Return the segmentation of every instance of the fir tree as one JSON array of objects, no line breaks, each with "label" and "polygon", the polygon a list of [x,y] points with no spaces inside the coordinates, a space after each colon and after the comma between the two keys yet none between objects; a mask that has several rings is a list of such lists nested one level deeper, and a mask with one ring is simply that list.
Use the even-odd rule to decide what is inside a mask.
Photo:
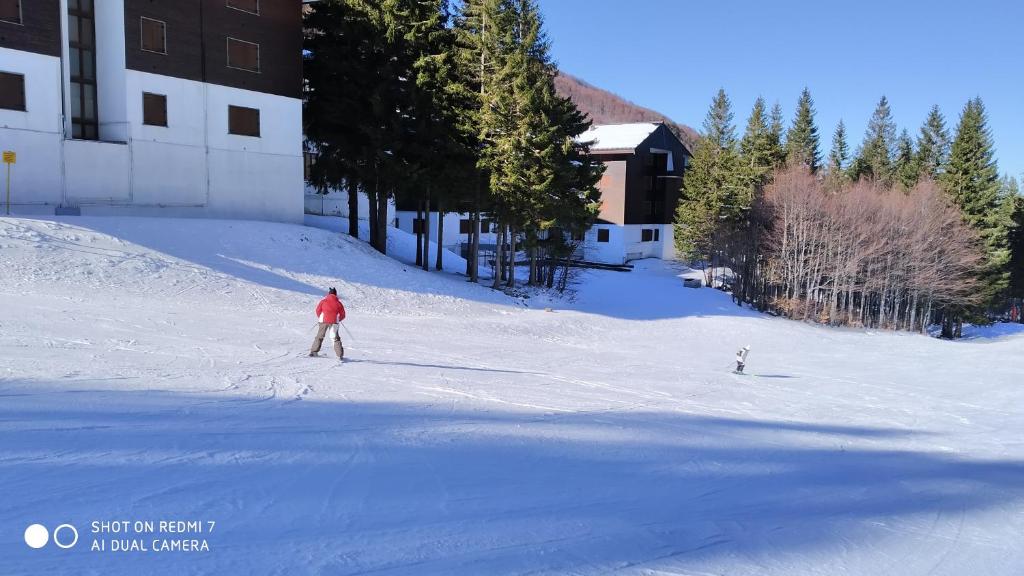
[{"label": "fir tree", "polygon": [[940,182],[950,197],[960,208],[966,223],[977,231],[983,243],[986,259],[981,278],[983,302],[987,305],[992,305],[997,297],[1005,291],[1009,281],[1007,264],[1009,259],[1009,250],[1007,242],[1008,225],[1002,203],[1004,199],[994,154],[993,142],[987,123],[987,115],[980,97],[969,101],[963,110],[952,146],[948,163],[940,177]]},{"label": "fir tree", "polygon": [[840,120],[833,135],[831,151],[830,150],[828,165],[828,176],[832,184],[840,184],[846,180],[846,165],[849,159],[849,150],[844,122]]},{"label": "fir tree", "polygon": [[863,142],[851,169],[853,179],[870,178],[887,186],[893,184],[893,166],[895,151],[896,127],[887,98],[883,95],[874,112],[867,128]]},{"label": "fir tree", "polygon": [[773,137],[766,113],[764,98],[758,97],[751,112],[744,134],[739,145],[743,168],[748,171],[748,177],[754,186],[759,186],[766,182],[775,166],[777,155],[773,142]]},{"label": "fir tree", "polygon": [[787,160],[790,165],[804,165],[814,173],[819,169],[821,160],[818,130],[814,122],[815,112],[811,95],[808,89],[804,88],[798,101],[796,113],[793,123],[786,136],[786,146]]},{"label": "fir tree", "polygon": [[785,135],[784,128],[784,119],[781,105],[775,101],[770,113],[769,130],[769,147],[772,152],[773,162],[775,168],[781,167],[785,163],[786,155],[784,144]]},{"label": "fir tree", "polygon": [[917,184],[921,171],[917,162],[917,158],[915,154],[913,143],[907,131],[903,130],[897,140],[896,145],[896,154],[893,167],[894,173],[894,183],[898,186],[905,192],[909,192]]},{"label": "fir tree", "polygon": [[675,238],[677,250],[681,257],[691,260],[710,260],[715,251],[716,238],[725,222],[734,220],[749,209],[752,199],[752,191],[741,165],[734,134],[733,115],[730,102],[724,90],[720,89],[713,101],[703,125],[704,130],[694,150],[694,155],[683,181],[682,197],[678,205],[675,220]]},{"label": "fir tree", "polygon": [[[1010,247],[1009,276],[1009,294],[1011,298],[1024,299],[1024,198],[1021,194],[1016,180],[1011,178],[1006,203],[1009,214],[1010,228],[1008,236],[1008,243]],[[1020,320],[1024,323],[1024,317]]]},{"label": "fir tree", "polygon": [[938,106],[934,105],[931,109],[925,121],[921,127],[917,142],[917,152],[916,157],[918,166],[921,172],[921,176],[933,179],[937,179],[948,158],[950,145],[950,141],[944,118]]}]

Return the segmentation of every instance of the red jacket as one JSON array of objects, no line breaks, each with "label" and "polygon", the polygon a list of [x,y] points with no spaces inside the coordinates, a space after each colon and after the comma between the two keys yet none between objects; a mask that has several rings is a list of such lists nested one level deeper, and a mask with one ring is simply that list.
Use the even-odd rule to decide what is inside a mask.
[{"label": "red jacket", "polygon": [[345,319],[346,315],[344,307],[335,294],[329,294],[319,302],[316,308],[316,314],[320,322],[333,323],[341,322]]}]

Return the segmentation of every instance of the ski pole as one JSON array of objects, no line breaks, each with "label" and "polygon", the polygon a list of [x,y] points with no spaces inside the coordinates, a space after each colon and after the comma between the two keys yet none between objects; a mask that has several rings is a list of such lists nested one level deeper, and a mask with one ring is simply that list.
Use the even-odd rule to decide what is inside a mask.
[{"label": "ski pole", "polygon": [[343,322],[338,323],[340,324],[345,331],[351,341],[354,341],[354,338],[351,333],[344,324]]}]

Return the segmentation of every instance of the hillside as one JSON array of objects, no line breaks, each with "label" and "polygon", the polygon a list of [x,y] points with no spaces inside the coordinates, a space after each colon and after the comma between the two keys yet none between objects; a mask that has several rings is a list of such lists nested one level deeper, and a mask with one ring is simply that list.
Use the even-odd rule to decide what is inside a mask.
[{"label": "hillside", "polygon": [[559,93],[572,99],[581,110],[587,113],[595,124],[609,124],[651,121],[664,122],[671,127],[691,151],[698,137],[697,131],[689,126],[675,122],[665,115],[633,103],[609,91],[597,87],[564,72],[560,72],[556,79],[556,87]]},{"label": "hillside", "polygon": [[[1018,576],[1024,567],[1024,393],[1016,360],[1024,356],[1024,334],[951,342],[915,335],[832,329],[764,316],[735,306],[722,291],[684,288],[679,277],[696,273],[667,262],[639,260],[633,273],[585,271],[574,301],[515,299],[449,274],[417,271],[337,232],[297,225],[209,220],[80,217],[76,218],[0,218],[0,532],[0,575],[380,575],[669,574],[900,576]],[[154,534],[92,534],[92,521],[179,520],[217,522],[215,531],[192,535],[208,541],[208,553],[90,552],[91,541],[139,538],[151,549]],[[327,286],[336,286],[349,311],[344,338],[347,362],[306,356],[313,333],[315,305]],[[82,537],[75,549],[29,549],[20,539],[27,525],[76,525]],[[730,374],[735,349],[752,345],[746,376]]]}]

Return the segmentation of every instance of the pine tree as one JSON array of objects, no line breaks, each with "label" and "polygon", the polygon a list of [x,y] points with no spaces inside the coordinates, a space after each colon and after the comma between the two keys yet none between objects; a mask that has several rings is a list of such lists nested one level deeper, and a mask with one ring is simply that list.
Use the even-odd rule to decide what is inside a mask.
[{"label": "pine tree", "polygon": [[778,168],[784,165],[786,158],[786,153],[784,145],[785,135],[783,111],[780,104],[775,102],[771,110],[769,118],[769,147],[772,152],[773,162],[773,167]]},{"label": "pine tree", "polygon": [[1010,247],[1009,276],[1009,296],[1019,300],[1024,299],[1024,198],[1021,194],[1016,180],[1011,178],[1009,184],[1006,205],[1009,213],[1010,227],[1008,238],[1008,243]]},{"label": "pine tree", "polygon": [[802,165],[808,167],[812,172],[816,172],[820,166],[821,159],[819,137],[818,130],[814,122],[815,111],[809,90],[805,86],[798,101],[796,114],[793,123],[786,136],[786,144],[787,160],[790,165]]},{"label": "pine tree", "polygon": [[847,180],[846,165],[849,159],[849,149],[844,121],[840,120],[833,135],[831,151],[830,151],[827,170],[827,174],[831,189],[836,189]]},{"label": "pine tree", "polygon": [[744,134],[739,145],[743,168],[748,171],[748,176],[753,186],[759,186],[765,183],[770,177],[776,161],[777,153],[773,143],[773,137],[766,112],[764,98],[758,97],[751,112]]},{"label": "pine tree", "polygon": [[948,162],[939,180],[945,191],[960,208],[966,223],[977,231],[983,243],[986,259],[980,280],[983,288],[982,298],[985,305],[990,306],[1004,293],[1009,281],[1008,274],[1009,249],[1007,241],[1008,225],[1002,203],[1004,199],[997,166],[994,156],[994,145],[987,123],[987,116],[981,98],[974,98],[967,103],[961,115]]},{"label": "pine tree", "polygon": [[921,127],[917,142],[917,163],[923,177],[937,179],[948,158],[950,145],[950,141],[944,118],[938,106],[934,105],[931,109],[925,121]]},{"label": "pine tree", "polygon": [[864,140],[851,167],[851,175],[854,179],[869,178],[888,186],[893,183],[894,173],[893,166],[895,153],[896,133],[896,127],[887,98],[882,96],[872,116],[865,134]]},{"label": "pine tree", "polygon": [[917,184],[921,171],[919,166],[912,141],[907,131],[903,130],[897,139],[896,146],[896,154],[893,167],[894,173],[894,184],[905,192],[909,192]]},{"label": "pine tree", "polygon": [[752,191],[740,161],[738,153],[730,101],[724,90],[720,89],[713,101],[703,125],[703,132],[694,150],[694,155],[683,181],[682,197],[678,205],[675,220],[675,238],[677,251],[681,257],[691,260],[710,260],[715,253],[717,238],[726,222],[734,221],[748,210],[752,202]]}]

